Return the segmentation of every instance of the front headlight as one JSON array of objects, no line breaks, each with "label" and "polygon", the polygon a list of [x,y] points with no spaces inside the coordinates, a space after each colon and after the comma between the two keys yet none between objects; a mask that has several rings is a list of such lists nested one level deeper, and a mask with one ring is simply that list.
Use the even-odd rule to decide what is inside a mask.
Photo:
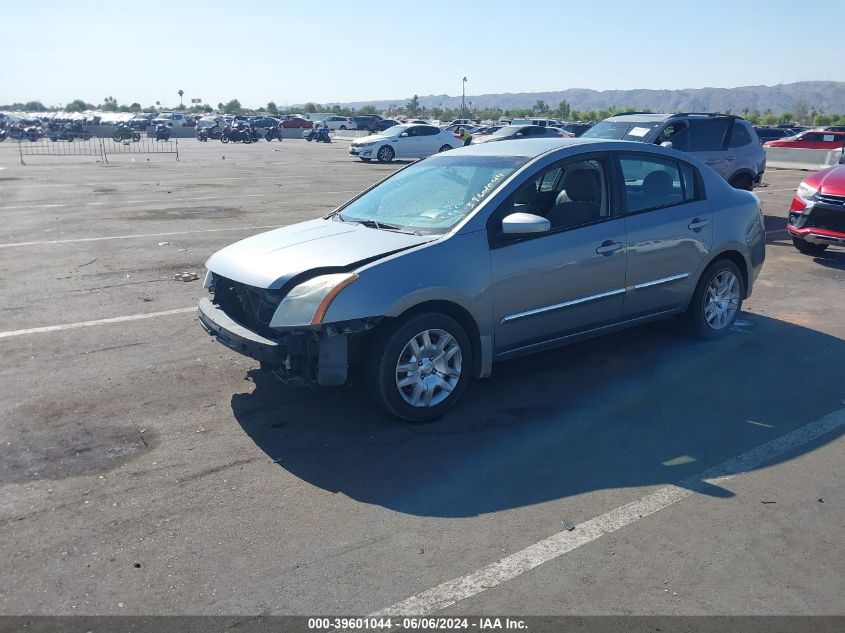
[{"label": "front headlight", "polygon": [[322,275],[306,281],[293,288],[285,297],[279,305],[270,322],[270,327],[287,328],[299,328],[316,327],[320,325],[331,302],[344,288],[360,277],[355,273],[339,273]]},{"label": "front headlight", "polygon": [[816,189],[803,182],[799,186],[796,191],[796,196],[801,199],[807,201],[814,201],[815,197],[818,192]]}]

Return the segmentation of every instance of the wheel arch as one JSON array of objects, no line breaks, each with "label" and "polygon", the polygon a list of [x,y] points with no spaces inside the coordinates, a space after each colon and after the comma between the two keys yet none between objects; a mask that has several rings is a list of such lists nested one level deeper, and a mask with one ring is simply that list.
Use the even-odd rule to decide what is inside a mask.
[{"label": "wheel arch", "polygon": [[716,261],[724,259],[733,262],[738,268],[742,276],[743,288],[743,299],[747,299],[751,293],[751,284],[750,263],[740,250],[732,246],[727,247],[712,254],[697,273],[693,288],[697,287],[705,270]]},{"label": "wheel arch", "polygon": [[383,320],[378,327],[384,327],[386,323],[396,322],[398,320],[405,320],[419,314],[432,312],[444,314],[456,320],[465,331],[470,341],[472,358],[471,377],[476,378],[482,377],[483,357],[484,353],[480,329],[475,319],[467,309],[459,304],[448,300],[436,299],[424,301],[406,309],[398,315]]},{"label": "wheel arch", "polygon": [[747,167],[743,167],[736,170],[731,176],[729,183],[732,187],[734,181],[738,178],[746,176],[750,179],[752,189],[756,178],[755,172],[751,168]]}]

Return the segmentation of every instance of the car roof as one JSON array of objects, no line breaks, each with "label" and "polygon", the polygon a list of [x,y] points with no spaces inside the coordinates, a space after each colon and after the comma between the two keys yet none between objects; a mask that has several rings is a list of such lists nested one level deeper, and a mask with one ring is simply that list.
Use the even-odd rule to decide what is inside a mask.
[{"label": "car roof", "polygon": [[[493,143],[484,143],[462,147],[455,149],[443,154],[443,156],[454,155],[504,156],[527,157],[531,158],[555,149],[561,149],[581,145],[606,145],[610,143],[603,139],[565,138],[553,137],[543,137],[535,139],[531,138],[515,140],[505,140]],[[626,143],[626,147],[635,145],[642,146],[642,143]],[[619,141],[610,144],[618,145]]]},{"label": "car roof", "polygon": [[699,162],[693,157],[677,150],[643,142],[580,137],[574,138],[548,137],[507,140],[491,143],[476,144],[457,148],[447,152],[435,154],[432,158],[460,155],[487,156],[507,156],[533,158],[555,150],[562,150],[582,146],[584,150],[593,151],[630,150],[642,153],[652,153],[681,158],[688,162]]}]

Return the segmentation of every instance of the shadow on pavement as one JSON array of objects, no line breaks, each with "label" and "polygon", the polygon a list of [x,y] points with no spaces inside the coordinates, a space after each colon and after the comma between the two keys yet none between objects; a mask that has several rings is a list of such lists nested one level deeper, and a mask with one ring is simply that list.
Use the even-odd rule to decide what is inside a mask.
[{"label": "shadow on pavement", "polygon": [[831,250],[830,246],[822,255],[814,257],[814,262],[822,266],[838,270],[845,270],[845,252],[838,250]]},{"label": "shadow on pavement", "polygon": [[[473,382],[456,408],[440,421],[426,425],[406,425],[378,413],[364,389],[305,392],[285,390],[258,374],[254,393],[234,395],[231,403],[235,417],[260,448],[288,472],[318,487],[401,512],[423,516],[464,517],[533,504],[601,489],[672,484],[798,428],[840,407],[845,394],[842,378],[845,341],[816,331],[763,316],[743,314],[731,335],[712,344],[687,338],[671,320],[497,365],[491,379]],[[696,491],[728,498],[733,493],[717,486],[696,483]],[[835,431],[798,450],[805,453],[839,435]]]}]

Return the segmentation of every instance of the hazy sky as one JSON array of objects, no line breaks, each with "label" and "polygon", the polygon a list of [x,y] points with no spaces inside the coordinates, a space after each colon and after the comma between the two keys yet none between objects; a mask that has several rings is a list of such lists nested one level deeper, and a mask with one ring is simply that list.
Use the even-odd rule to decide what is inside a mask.
[{"label": "hazy sky", "polygon": [[468,76],[467,95],[586,88],[601,89],[726,87],[812,80],[845,80],[840,30],[845,21],[845,0],[814,0],[801,6],[785,1],[712,0],[705,2],[650,0],[572,4],[542,0],[523,2],[440,2],[415,3],[368,1],[223,2],[194,0],[103,2],[45,0],[37,3],[5,1],[0,22],[0,104],[37,99],[50,106],[80,98],[96,104],[113,95],[121,103],[178,105],[177,89],[185,90],[185,103],[197,97],[212,105],[237,97],[245,106],[258,107],[273,99],[280,107],[288,103],[400,99],[416,94],[460,94],[462,76]]}]

